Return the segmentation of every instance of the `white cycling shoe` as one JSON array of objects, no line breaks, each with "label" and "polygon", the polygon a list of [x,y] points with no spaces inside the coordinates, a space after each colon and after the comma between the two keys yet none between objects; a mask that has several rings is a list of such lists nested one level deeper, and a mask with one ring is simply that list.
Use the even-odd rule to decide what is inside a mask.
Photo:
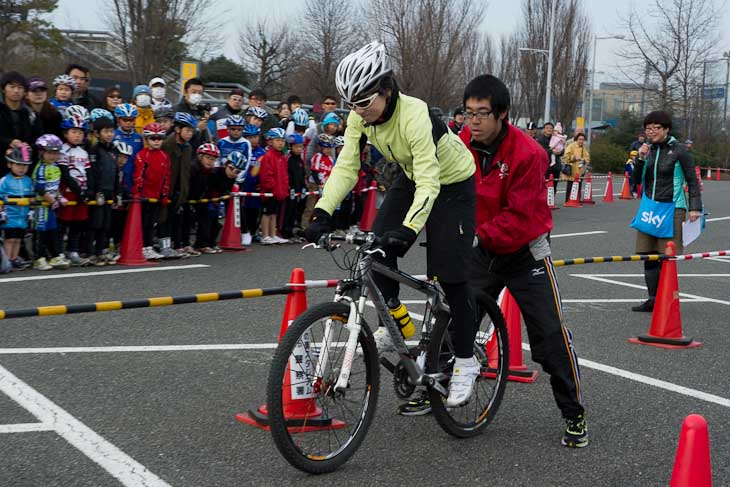
[{"label": "white cycling shoe", "polygon": [[395,347],[393,341],[386,327],[379,327],[373,334],[377,348],[379,354],[390,352],[395,352]]},{"label": "white cycling shoe", "polygon": [[462,406],[468,402],[472,394],[475,382],[480,373],[480,364],[474,356],[470,358],[455,358],[452,376],[449,385],[449,394],[446,403],[446,407],[452,408]]}]

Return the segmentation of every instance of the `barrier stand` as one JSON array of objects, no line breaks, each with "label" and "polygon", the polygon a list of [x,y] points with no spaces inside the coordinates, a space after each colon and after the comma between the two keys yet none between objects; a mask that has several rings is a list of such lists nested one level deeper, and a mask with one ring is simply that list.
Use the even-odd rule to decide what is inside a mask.
[{"label": "barrier stand", "polygon": [[[521,312],[514,298],[509,291],[505,288],[500,305],[500,309],[506,321],[510,355],[507,380],[516,382],[533,383],[537,379],[538,372],[530,369],[524,364],[522,351],[521,322]],[[496,368],[497,362],[496,338],[493,336],[491,340],[487,343],[487,352],[489,368]],[[488,372],[484,374],[488,377],[494,377],[494,373]]]},{"label": "barrier stand", "polygon": [[[234,196],[227,206],[226,216],[223,229],[221,235],[219,246],[226,251],[242,251],[249,250],[244,247],[241,242],[241,208],[239,196]],[[235,183],[232,188],[232,193],[238,193],[239,187]]]},{"label": "barrier stand", "polygon": [[367,195],[361,219],[358,227],[364,232],[368,232],[372,230],[372,225],[374,221],[377,210],[376,208],[377,186],[377,182],[372,181],[370,188]]},{"label": "barrier stand", "polygon": [[[302,378],[297,379],[292,367],[297,363],[292,355],[283,379],[282,392],[283,411],[288,427],[299,432],[306,432],[345,428],[345,423],[340,420],[328,417],[324,411],[316,404],[317,393],[305,391],[300,393],[292,387],[292,382],[302,383]],[[292,322],[307,309],[306,286],[303,269],[295,268],[292,272],[290,283],[293,291],[288,295],[280,330],[279,343]],[[265,404],[255,408],[235,415],[236,420],[249,425],[266,430],[270,430],[267,405]],[[306,354],[306,350],[302,344],[302,354]],[[299,365],[300,369],[307,366]]]},{"label": "barrier stand", "polygon": [[716,168],[715,177],[715,181],[720,181],[721,179],[720,168],[718,167]]},{"label": "barrier stand", "polygon": [[117,263],[120,265],[137,266],[150,265],[157,265],[157,263],[145,259],[143,255],[143,240],[142,233],[141,204],[139,201],[133,201],[129,204],[123,236],[120,248],[120,257]]},{"label": "barrier stand", "polygon": [[669,487],[712,487],[712,482],[710,447],[707,421],[700,415],[691,414],[686,417],[683,422],[673,469]]},{"label": "barrier stand", "polygon": [[612,177],[612,173],[610,170],[608,173],[607,185],[605,189],[602,201],[605,203],[614,203],[613,190]]},{"label": "barrier stand", "polygon": [[590,172],[588,172],[586,177],[584,181],[584,189],[582,199],[580,202],[583,204],[595,204],[592,195],[592,176]]},{"label": "barrier stand", "polygon": [[579,197],[580,181],[579,175],[576,173],[570,192],[569,200],[562,206],[567,207],[574,207],[578,208],[583,207],[578,200]]},{"label": "barrier stand", "polygon": [[555,205],[555,183],[553,174],[550,174],[548,183],[547,192],[547,199],[548,207],[552,210],[556,210],[560,209]]},{"label": "barrier stand", "polygon": [[[621,196],[620,194],[619,199],[631,200],[633,197],[630,186],[630,179],[628,171],[625,171],[624,175],[624,179],[621,191]],[[636,191],[639,193],[640,195],[640,191]]]},{"label": "barrier stand", "polygon": [[701,346],[701,342],[695,342],[690,338],[683,336],[680,310],[677,268],[676,260],[672,258],[675,254],[675,244],[671,241],[666,244],[665,255],[669,257],[662,262],[660,279],[650,327],[648,334],[629,339],[631,343],[639,344],[671,349],[686,348],[693,348]]},{"label": "barrier stand", "polygon": [[700,186],[700,190],[703,191],[704,191],[704,187],[701,175],[700,167],[699,166],[695,166],[695,170],[696,176],[698,180]]}]

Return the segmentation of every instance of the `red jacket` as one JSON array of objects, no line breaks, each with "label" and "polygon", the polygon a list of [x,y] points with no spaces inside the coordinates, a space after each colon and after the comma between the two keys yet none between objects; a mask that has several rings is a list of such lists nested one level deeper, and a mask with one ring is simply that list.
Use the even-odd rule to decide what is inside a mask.
[{"label": "red jacket", "polygon": [[260,160],[260,171],[259,175],[261,192],[274,194],[274,198],[278,200],[283,200],[287,198],[289,194],[288,159],[286,155],[282,152],[269,148]]},{"label": "red jacket", "polygon": [[169,156],[162,150],[151,150],[148,148],[144,148],[135,156],[133,179],[134,183],[133,188],[133,196],[148,198],[163,198],[169,196],[171,175],[171,166]]},{"label": "red jacket", "polygon": [[545,150],[534,140],[512,125],[508,125],[506,135],[499,146],[492,161],[491,170],[483,178],[479,151],[471,146],[471,132],[466,125],[459,135],[475,157],[476,169],[475,177],[477,202],[476,209],[476,221],[477,233],[483,246],[488,250],[496,254],[506,254],[515,252],[536,238],[552,229],[552,220],[551,211],[547,204],[547,187],[544,176],[549,165]]}]

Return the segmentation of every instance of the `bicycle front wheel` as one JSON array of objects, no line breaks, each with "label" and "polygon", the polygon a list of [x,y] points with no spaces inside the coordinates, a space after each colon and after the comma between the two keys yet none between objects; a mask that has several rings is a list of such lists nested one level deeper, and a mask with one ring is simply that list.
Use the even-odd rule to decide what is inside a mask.
[{"label": "bicycle front wheel", "polygon": [[316,474],[334,471],[352,456],[362,442],[375,413],[379,382],[379,368],[376,346],[370,330],[364,320],[358,338],[356,352],[353,357],[349,379],[345,387],[335,387],[346,358],[345,353],[349,332],[346,327],[350,310],[346,303],[321,303],[308,309],[291,324],[277,349],[272,362],[267,387],[267,405],[271,432],[277,448],[287,461],[300,470]]},{"label": "bicycle front wheel", "polygon": [[[491,422],[501,403],[507,381],[509,356],[507,329],[504,319],[495,301],[489,298],[482,298],[478,304],[483,317],[480,321],[474,344],[474,354],[481,365],[481,373],[476,381],[470,402],[460,407],[448,409],[445,404],[446,398],[433,388],[429,392],[433,414],[441,427],[448,433],[456,437],[463,438],[474,436],[481,433],[486,426]],[[438,316],[433,330],[428,352],[427,367],[429,373],[440,372],[450,376],[453,368],[454,352],[452,337],[454,331],[450,316],[444,312]]]}]

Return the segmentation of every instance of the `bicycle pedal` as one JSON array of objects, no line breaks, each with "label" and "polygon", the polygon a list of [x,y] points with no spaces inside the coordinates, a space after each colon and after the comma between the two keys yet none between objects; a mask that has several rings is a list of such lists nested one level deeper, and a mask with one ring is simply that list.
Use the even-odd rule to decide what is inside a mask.
[{"label": "bicycle pedal", "polygon": [[392,374],[393,373],[394,373],[396,365],[386,358],[382,356],[380,358],[380,364]]}]

